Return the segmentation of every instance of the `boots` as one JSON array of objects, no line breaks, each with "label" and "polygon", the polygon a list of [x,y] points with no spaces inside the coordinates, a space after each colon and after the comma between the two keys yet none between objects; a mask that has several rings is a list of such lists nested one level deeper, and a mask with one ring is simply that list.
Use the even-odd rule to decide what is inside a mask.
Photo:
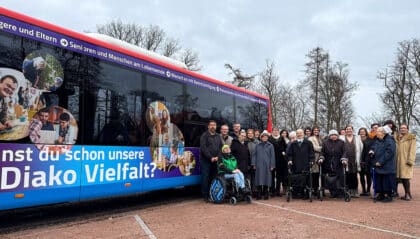
[{"label": "boots", "polygon": [[258,186],[257,189],[258,190],[257,193],[256,200],[261,200],[262,198],[262,194],[263,186]]},{"label": "boots", "polygon": [[267,186],[263,186],[264,196],[264,200],[268,200],[269,198],[269,187]]}]

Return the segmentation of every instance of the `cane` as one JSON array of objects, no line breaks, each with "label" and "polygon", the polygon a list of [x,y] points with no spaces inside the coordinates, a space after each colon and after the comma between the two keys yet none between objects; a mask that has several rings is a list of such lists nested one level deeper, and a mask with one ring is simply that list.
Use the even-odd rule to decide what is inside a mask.
[{"label": "cane", "polygon": [[318,162],[319,166],[319,176],[318,180],[319,182],[318,181],[319,184],[318,188],[319,198],[321,202],[323,199],[323,194],[322,177],[322,163],[324,159],[324,158],[325,157],[321,156]]}]

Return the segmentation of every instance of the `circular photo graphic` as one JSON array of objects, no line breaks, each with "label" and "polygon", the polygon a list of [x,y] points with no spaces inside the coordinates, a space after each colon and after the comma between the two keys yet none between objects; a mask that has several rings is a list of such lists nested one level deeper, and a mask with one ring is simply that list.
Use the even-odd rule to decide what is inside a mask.
[{"label": "circular photo graphic", "polygon": [[29,137],[34,144],[46,144],[50,145],[54,144],[61,145],[74,145],[77,139],[78,129],[77,123],[72,114],[67,110],[61,107],[57,106],[50,106],[50,107],[41,109],[33,116],[30,122]]},{"label": "circular photo graphic", "polygon": [[184,151],[182,155],[181,154],[178,160],[178,168],[182,175],[187,176],[191,175],[192,174],[194,170],[196,165],[196,161],[194,156],[192,152],[190,151]]},{"label": "circular photo graphic", "polygon": [[150,130],[153,134],[150,138],[150,148],[153,162],[157,165],[157,168],[163,171],[170,171],[179,167],[180,158],[183,156],[185,144],[184,138],[181,130],[174,124],[170,122],[170,113],[167,108],[163,103],[157,101],[150,104],[146,112],[146,122]]},{"label": "circular photo graphic", "polygon": [[29,122],[33,113],[33,111],[36,107],[40,98],[41,93],[38,89],[31,88],[30,83],[25,78],[22,72],[8,68],[0,68],[0,140],[5,140],[9,141],[21,139],[28,136]]},{"label": "circular photo graphic", "polygon": [[23,62],[22,67],[22,71],[26,79],[30,82],[31,86],[42,91],[47,92],[52,92],[57,90],[63,83],[64,76],[63,69],[59,61],[53,56],[47,53],[36,51],[26,56]]},{"label": "circular photo graphic", "polygon": [[156,132],[158,135],[168,133],[169,128],[170,124],[170,115],[168,110],[166,106],[162,103],[158,101],[157,101],[150,103],[150,104],[146,112],[146,123],[149,129],[154,133]]}]

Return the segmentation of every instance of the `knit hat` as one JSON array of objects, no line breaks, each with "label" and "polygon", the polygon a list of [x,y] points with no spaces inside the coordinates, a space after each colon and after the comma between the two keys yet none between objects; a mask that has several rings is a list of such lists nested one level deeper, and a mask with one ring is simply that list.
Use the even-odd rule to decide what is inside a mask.
[{"label": "knit hat", "polygon": [[337,130],[333,130],[335,129],[331,130],[330,129],[328,136],[335,135],[339,136],[338,135],[338,134]]},{"label": "knit hat", "polygon": [[268,136],[269,136],[269,134],[267,130],[265,130],[261,133],[260,137],[265,136],[263,135]]},{"label": "knit hat", "polygon": [[229,145],[227,144],[225,144],[223,145],[221,151],[222,149],[222,153],[226,148],[229,148]]}]

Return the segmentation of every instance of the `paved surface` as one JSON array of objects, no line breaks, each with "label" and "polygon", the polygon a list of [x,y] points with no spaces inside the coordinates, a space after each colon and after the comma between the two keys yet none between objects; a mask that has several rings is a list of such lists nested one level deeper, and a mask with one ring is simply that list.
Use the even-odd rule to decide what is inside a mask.
[{"label": "paved surface", "polygon": [[[180,192],[168,191],[163,194],[169,200],[162,200],[162,195],[150,198],[133,197],[126,199],[114,199],[102,204],[99,208],[91,209],[92,206],[69,206],[47,209],[46,218],[43,214],[45,210],[31,211],[31,215],[39,213],[40,217],[22,215],[14,216],[14,220],[24,222],[20,227],[0,227],[0,238],[172,238],[323,238],[420,238],[420,178],[420,168],[415,168],[415,177],[412,181],[413,200],[408,202],[397,199],[393,202],[389,203],[374,202],[367,197],[355,199],[348,203],[340,199],[328,199],[311,202],[297,199],[287,203],[284,197],[277,197],[267,200],[255,201],[251,204],[241,203],[235,206],[225,204],[217,205],[206,203],[191,194],[172,196]],[[0,219],[3,223],[7,216],[2,216]],[[61,211],[65,211],[64,216],[59,216]],[[79,211],[73,214],[66,211],[75,211]],[[404,192],[401,186],[399,192]]]}]

